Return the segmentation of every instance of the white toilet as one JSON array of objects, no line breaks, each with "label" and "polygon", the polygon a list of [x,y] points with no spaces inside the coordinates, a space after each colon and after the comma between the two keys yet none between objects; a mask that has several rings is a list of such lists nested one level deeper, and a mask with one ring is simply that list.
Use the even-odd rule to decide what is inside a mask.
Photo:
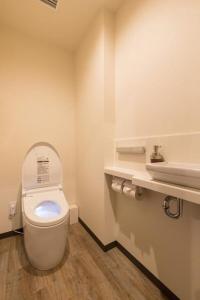
[{"label": "white toilet", "polygon": [[26,252],[31,264],[36,268],[42,270],[47,270],[56,267],[61,261],[65,252],[67,241],[69,218],[69,205],[65,198],[62,188],[62,166],[58,154],[49,144],[43,143],[39,143],[32,147],[26,156],[23,164],[22,175],[22,209],[24,233],[24,239]]}]

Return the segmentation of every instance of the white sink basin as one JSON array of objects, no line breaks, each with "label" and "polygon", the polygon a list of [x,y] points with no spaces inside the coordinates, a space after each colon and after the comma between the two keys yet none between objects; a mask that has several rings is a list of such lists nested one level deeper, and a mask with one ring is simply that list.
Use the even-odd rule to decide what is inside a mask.
[{"label": "white sink basin", "polygon": [[200,164],[177,163],[171,163],[164,162],[160,163],[152,163],[146,164],[146,168],[149,172],[154,180],[159,180],[164,182],[177,184],[189,187],[200,189]]}]

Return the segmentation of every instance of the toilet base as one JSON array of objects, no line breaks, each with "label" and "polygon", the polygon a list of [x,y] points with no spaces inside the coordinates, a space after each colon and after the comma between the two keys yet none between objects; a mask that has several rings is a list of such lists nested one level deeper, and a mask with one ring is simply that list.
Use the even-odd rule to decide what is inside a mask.
[{"label": "toilet base", "polygon": [[63,222],[62,222],[53,226],[45,227],[39,227],[31,224],[24,219],[24,240],[26,253],[31,265],[37,269],[42,270],[49,270],[59,265],[62,260],[64,256],[67,243],[68,230],[69,222],[69,213]]}]

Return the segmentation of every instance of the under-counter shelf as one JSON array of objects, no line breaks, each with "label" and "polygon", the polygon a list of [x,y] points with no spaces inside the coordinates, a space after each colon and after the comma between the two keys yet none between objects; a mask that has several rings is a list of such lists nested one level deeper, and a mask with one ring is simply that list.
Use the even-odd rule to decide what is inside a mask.
[{"label": "under-counter shelf", "polygon": [[196,204],[200,204],[200,190],[192,188],[185,187],[180,185],[166,183],[164,182],[153,180],[152,179],[149,174],[145,171],[142,172],[129,169],[127,169],[116,167],[107,167],[104,169],[104,173],[110,175],[120,177],[128,180],[132,180],[132,183],[137,186],[143,187],[143,188],[158,192],[167,195],[179,198]]}]

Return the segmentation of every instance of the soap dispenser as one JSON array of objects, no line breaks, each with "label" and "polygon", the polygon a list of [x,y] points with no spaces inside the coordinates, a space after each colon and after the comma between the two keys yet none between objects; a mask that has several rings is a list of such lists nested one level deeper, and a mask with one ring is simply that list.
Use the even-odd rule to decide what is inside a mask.
[{"label": "soap dispenser", "polygon": [[152,152],[150,159],[151,157],[151,163],[162,162],[164,162],[164,158],[159,152],[159,148],[160,148],[162,147],[158,145],[154,145],[154,149],[153,154]]}]

